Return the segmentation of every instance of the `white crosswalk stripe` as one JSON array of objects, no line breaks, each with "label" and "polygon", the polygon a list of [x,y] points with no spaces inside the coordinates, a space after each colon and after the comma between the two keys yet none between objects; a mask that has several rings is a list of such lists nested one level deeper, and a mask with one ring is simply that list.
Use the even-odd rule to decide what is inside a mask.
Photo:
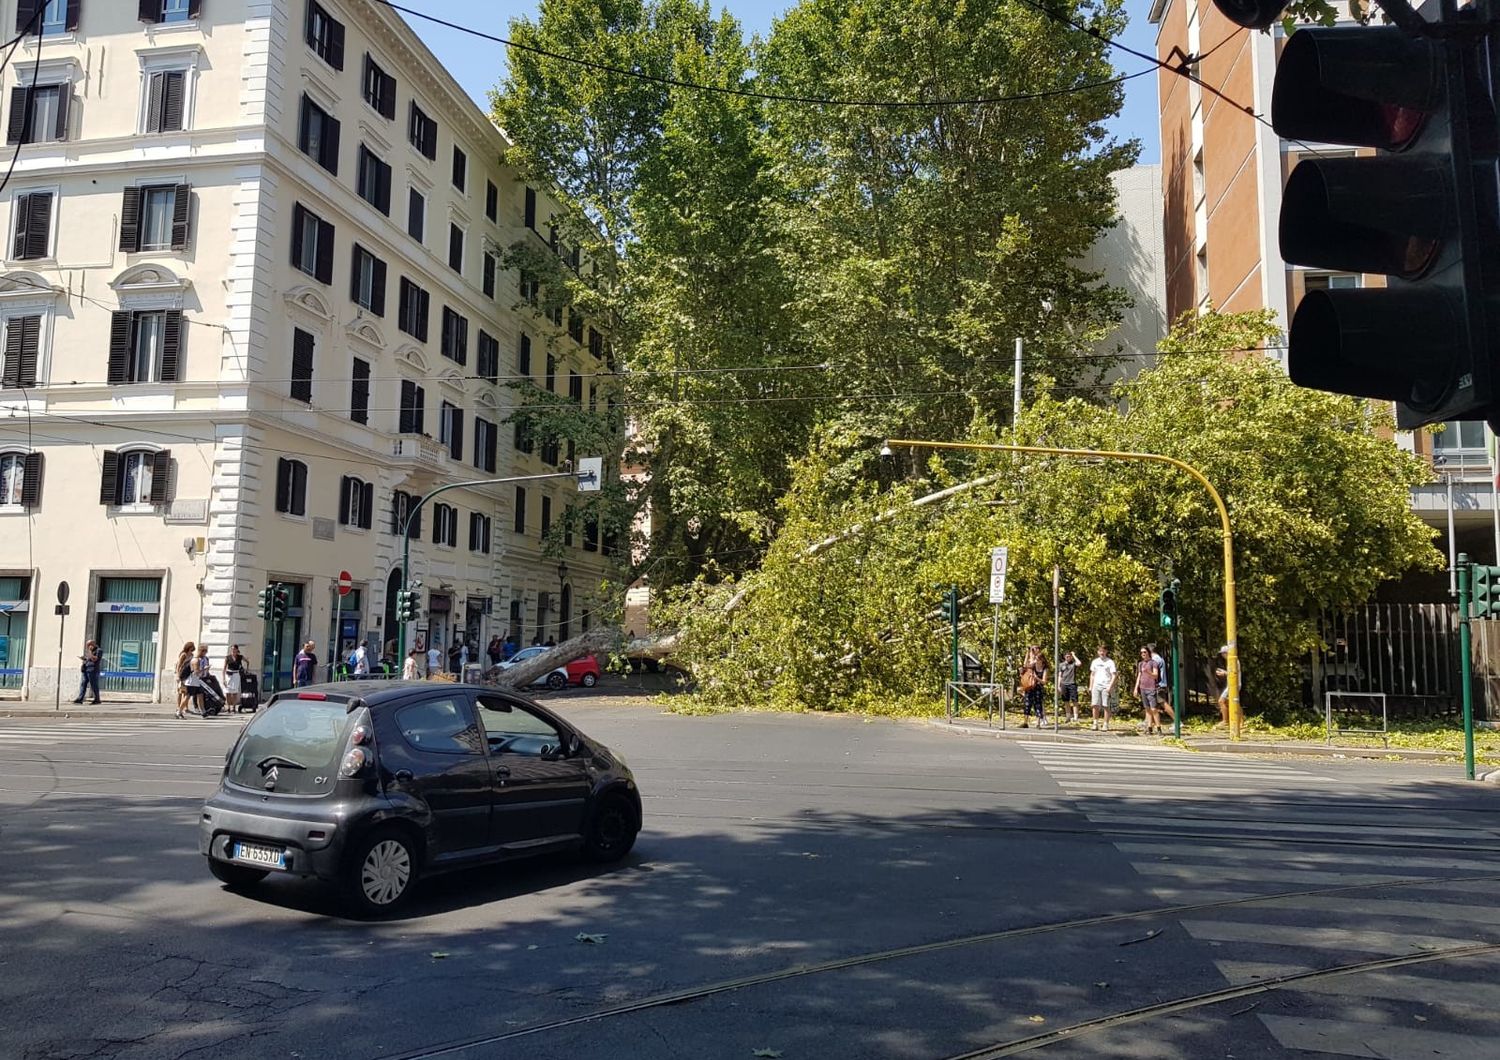
[{"label": "white crosswalk stripe", "polygon": [[[1171,749],[1062,744],[1024,744],[1080,814],[1103,831],[1132,867],[1135,887],[1169,902],[1189,903],[1386,881],[1394,886],[1326,895],[1306,895],[1206,912],[1180,920],[1180,928],[1206,948],[1228,985],[1245,985],[1337,965],[1500,941],[1500,915],[1474,906],[1476,895],[1494,894],[1500,880],[1450,880],[1454,877],[1500,876],[1500,832],[1484,813],[1447,814],[1430,808],[1419,785],[1373,783],[1319,769],[1227,754],[1194,754]],[[1494,1027],[1493,1013],[1500,1010],[1500,955],[1291,985],[1258,1005],[1255,1018],[1285,1054],[1349,1057],[1496,1056],[1493,1038],[1472,1030]],[[1416,773],[1416,784],[1430,783],[1430,774]],[[1372,826],[1369,806],[1382,807]]]},{"label": "white crosswalk stripe", "polygon": [[189,721],[174,719],[154,719],[94,721],[49,721],[12,723],[0,720],[0,746],[38,747],[104,740],[117,740],[156,736],[164,732],[179,731],[194,722],[205,725],[227,726],[234,723],[233,717],[217,717],[208,719],[193,718]]}]

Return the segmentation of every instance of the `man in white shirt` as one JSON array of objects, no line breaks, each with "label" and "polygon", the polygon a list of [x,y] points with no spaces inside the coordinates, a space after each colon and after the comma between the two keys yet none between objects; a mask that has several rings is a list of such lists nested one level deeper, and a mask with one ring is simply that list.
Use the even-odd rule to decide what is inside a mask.
[{"label": "man in white shirt", "polygon": [[1094,730],[1100,729],[1100,713],[1103,712],[1103,730],[1108,731],[1111,711],[1111,698],[1118,679],[1118,671],[1105,646],[1101,645],[1097,649],[1096,658],[1090,663],[1090,696]]},{"label": "man in white shirt", "polygon": [[370,672],[368,654],[368,641],[362,641],[354,652],[354,676],[359,677],[368,677]]},{"label": "man in white shirt", "polygon": [[443,660],[443,653],[435,640],[430,642],[426,653],[427,671],[428,676],[441,673]]}]

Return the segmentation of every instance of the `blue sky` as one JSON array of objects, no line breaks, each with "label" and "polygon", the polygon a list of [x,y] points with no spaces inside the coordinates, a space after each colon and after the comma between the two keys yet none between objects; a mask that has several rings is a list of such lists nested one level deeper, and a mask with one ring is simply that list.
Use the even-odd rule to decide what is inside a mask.
[{"label": "blue sky", "polygon": [[[503,46],[408,16],[406,17],[437,57],[482,106],[487,106],[487,92],[500,79],[504,63]],[[502,36],[514,15],[535,13],[536,4],[527,0],[400,0],[403,6],[432,13],[452,22]],[[1159,161],[1159,129],[1157,119],[1157,78],[1152,74],[1126,81],[1125,106],[1113,125],[1119,137],[1137,137],[1141,142],[1141,162]],[[721,0],[714,7],[727,7],[751,32],[766,32],[773,18],[793,5],[792,0]],[[1126,5],[1131,21],[1122,41],[1148,54],[1154,54],[1154,28],[1145,20],[1150,0],[1127,0]],[[1112,58],[1120,73],[1132,73],[1149,65],[1145,61],[1116,50]]]}]

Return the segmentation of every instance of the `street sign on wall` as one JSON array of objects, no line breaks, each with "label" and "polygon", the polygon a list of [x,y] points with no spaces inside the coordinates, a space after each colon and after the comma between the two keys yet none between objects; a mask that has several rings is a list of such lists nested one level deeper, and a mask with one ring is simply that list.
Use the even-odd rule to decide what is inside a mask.
[{"label": "street sign on wall", "polygon": [[994,547],[991,552],[991,564],[989,601],[993,604],[1000,604],[1004,602],[1008,564],[1008,547]]}]

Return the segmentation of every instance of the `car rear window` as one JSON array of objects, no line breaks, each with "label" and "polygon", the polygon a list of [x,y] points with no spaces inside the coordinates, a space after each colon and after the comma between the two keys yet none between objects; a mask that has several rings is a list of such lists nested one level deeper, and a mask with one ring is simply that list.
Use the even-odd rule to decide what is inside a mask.
[{"label": "car rear window", "polygon": [[275,702],[252,719],[230,761],[226,777],[234,783],[260,790],[269,790],[281,794],[324,794],[332,790],[338,774],[338,759],[344,748],[348,714],[345,704],[291,699]]}]

